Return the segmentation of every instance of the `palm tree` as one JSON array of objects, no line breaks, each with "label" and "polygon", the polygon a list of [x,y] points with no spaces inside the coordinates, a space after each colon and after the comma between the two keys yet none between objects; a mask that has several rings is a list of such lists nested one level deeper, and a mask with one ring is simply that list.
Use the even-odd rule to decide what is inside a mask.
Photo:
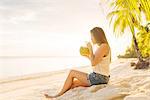
[{"label": "palm tree", "polygon": [[114,7],[114,11],[110,12],[107,17],[110,18],[110,23],[113,23],[114,30],[114,34],[115,32],[117,36],[120,36],[124,34],[126,28],[129,28],[132,34],[133,39],[134,43],[135,50],[138,58],[139,60],[137,64],[136,63],[136,68],[143,68],[147,67],[149,63],[146,61],[144,61],[144,60],[139,49],[138,44],[136,39],[135,30],[143,30],[144,28],[141,24],[142,17],[142,13],[140,12],[143,12],[146,17],[147,20],[150,20],[150,2],[149,2],[146,0],[114,0],[116,1],[112,2],[112,6]]}]

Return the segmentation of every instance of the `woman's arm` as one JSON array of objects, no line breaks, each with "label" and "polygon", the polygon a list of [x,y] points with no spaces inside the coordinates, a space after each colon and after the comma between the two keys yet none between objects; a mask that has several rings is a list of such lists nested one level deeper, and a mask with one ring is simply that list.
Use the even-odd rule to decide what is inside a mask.
[{"label": "woman's arm", "polygon": [[89,57],[88,57],[91,62],[91,65],[94,66],[98,64],[102,59],[104,56],[105,55],[108,53],[109,49],[108,45],[106,43],[101,45],[96,51],[94,55],[93,51],[92,46],[90,42],[87,44],[88,50],[89,48],[90,53]]},{"label": "woman's arm", "polygon": [[91,64],[94,58],[94,55],[92,46],[90,42],[89,43],[88,41],[87,46],[89,50],[89,56],[88,57],[91,62]]}]

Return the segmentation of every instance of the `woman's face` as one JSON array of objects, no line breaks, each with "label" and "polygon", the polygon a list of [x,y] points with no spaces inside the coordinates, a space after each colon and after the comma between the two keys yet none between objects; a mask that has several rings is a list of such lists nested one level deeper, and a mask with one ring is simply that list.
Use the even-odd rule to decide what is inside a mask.
[{"label": "woman's face", "polygon": [[96,42],[94,37],[91,33],[91,40],[93,44],[96,44]]}]

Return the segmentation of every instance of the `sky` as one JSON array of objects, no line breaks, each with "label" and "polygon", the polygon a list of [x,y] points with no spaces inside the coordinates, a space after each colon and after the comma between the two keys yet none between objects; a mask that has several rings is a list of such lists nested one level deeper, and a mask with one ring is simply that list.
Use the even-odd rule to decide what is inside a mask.
[{"label": "sky", "polygon": [[79,48],[83,45],[85,41],[90,41],[90,31],[93,27],[98,26],[103,28],[105,32],[111,47],[113,57],[115,57],[119,54],[124,52],[126,47],[130,44],[131,38],[130,34],[127,34],[119,38],[115,37],[113,34],[112,28],[109,26],[109,22],[106,18],[106,16],[110,10],[108,6],[108,0],[52,0],[1,0],[0,5],[0,56],[80,56],[79,52]]}]

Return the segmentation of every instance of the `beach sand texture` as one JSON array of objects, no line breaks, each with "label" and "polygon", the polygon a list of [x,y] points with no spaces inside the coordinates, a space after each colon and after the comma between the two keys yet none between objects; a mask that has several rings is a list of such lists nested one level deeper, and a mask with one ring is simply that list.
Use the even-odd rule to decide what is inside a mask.
[{"label": "beach sand texture", "polygon": [[[136,59],[119,59],[111,63],[111,76],[110,81],[108,85],[98,85],[90,87],[81,87],[75,88],[67,92],[63,95],[55,99],[56,100],[150,100],[150,69],[144,70],[133,70],[132,66],[131,68],[130,66],[130,62],[132,61],[136,61]],[[0,80],[0,100],[50,100],[46,98],[45,98],[43,94],[47,93],[50,95],[55,95],[61,89],[66,78],[69,72],[69,69],[65,70],[64,70],[46,73],[42,73],[12,78]],[[86,67],[77,68],[77,71],[78,70],[86,72],[90,72],[90,67],[88,66]]]}]

